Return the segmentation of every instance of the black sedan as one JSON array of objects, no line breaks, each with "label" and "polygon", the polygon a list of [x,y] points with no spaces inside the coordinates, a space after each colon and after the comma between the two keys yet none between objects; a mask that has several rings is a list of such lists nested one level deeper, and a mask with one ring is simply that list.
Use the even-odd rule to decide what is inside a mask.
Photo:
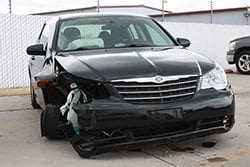
[{"label": "black sedan", "polygon": [[190,44],[189,40],[181,38],[174,38],[158,23],[153,19],[145,16],[122,14],[81,14],[55,17],[45,23],[36,44],[27,48],[27,52],[31,57],[29,64],[31,99],[34,108],[42,107],[43,111],[41,115],[41,135],[51,139],[68,138],[81,157],[87,157],[105,152],[123,149],[134,149],[145,143],[152,143],[192,136],[202,136],[211,134],[228,132],[234,125],[235,102],[234,95],[223,70],[219,65],[207,58],[186,49]]}]

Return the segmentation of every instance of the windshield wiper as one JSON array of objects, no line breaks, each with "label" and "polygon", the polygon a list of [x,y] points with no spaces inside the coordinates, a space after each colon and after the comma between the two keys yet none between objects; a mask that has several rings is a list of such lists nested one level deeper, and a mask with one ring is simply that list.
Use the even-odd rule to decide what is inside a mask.
[{"label": "windshield wiper", "polygon": [[162,50],[166,50],[178,48],[182,48],[181,47],[173,46],[168,46],[161,49]]},{"label": "windshield wiper", "polygon": [[123,47],[155,47],[155,45],[145,44],[138,44],[134,43],[136,44],[131,44]]},{"label": "windshield wiper", "polygon": [[83,47],[79,47],[79,48],[72,50],[75,51],[87,50],[91,50],[95,48],[89,48]]},{"label": "windshield wiper", "polygon": [[93,50],[95,48],[93,48],[79,47],[79,48],[67,50],[63,50],[63,52],[67,52],[78,51],[89,50]]}]

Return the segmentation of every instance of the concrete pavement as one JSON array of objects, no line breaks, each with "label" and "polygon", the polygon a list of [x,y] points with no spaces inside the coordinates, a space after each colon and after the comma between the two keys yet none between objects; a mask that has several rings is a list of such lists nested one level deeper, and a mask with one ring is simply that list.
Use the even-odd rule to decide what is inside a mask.
[{"label": "concrete pavement", "polygon": [[[12,96],[0,97],[0,167],[12,167],[17,165],[20,167],[33,167],[40,166],[44,167],[65,166],[92,166],[96,167],[100,166],[105,167],[142,167],[195,167],[202,166],[213,167],[217,166],[232,167],[248,167],[250,162],[250,113],[249,109],[250,95],[250,76],[230,74],[229,79],[234,89],[236,96],[236,125],[229,133],[169,143],[163,143],[153,146],[149,145],[145,145],[141,151],[125,151],[113,153],[108,153],[97,156],[91,159],[84,159],[80,158],[67,141],[57,141],[49,140],[40,137],[39,118],[40,120],[40,110],[31,109],[29,96]],[[216,144],[211,148],[206,148],[201,145],[205,142],[209,142]]]}]

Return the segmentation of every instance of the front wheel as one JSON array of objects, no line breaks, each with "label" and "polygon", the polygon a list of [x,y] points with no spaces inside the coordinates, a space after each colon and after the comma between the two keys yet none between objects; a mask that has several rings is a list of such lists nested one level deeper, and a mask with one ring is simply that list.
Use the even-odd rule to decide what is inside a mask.
[{"label": "front wheel", "polygon": [[250,74],[250,51],[243,51],[239,53],[237,57],[236,64],[237,70],[242,74]]},{"label": "front wheel", "polygon": [[65,133],[64,133],[61,125],[63,124],[63,117],[60,111],[60,107],[58,105],[54,105],[48,104],[50,105],[47,105],[45,110],[42,111],[41,116],[41,132],[42,136],[44,136],[49,139],[61,139],[65,138]]}]

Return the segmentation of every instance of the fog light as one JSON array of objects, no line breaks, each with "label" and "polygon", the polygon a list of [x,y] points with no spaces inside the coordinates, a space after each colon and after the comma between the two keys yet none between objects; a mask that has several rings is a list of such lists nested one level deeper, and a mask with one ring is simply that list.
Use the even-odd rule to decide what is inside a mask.
[{"label": "fog light", "polygon": [[223,120],[223,124],[227,124],[229,120],[228,116],[225,116]]}]

